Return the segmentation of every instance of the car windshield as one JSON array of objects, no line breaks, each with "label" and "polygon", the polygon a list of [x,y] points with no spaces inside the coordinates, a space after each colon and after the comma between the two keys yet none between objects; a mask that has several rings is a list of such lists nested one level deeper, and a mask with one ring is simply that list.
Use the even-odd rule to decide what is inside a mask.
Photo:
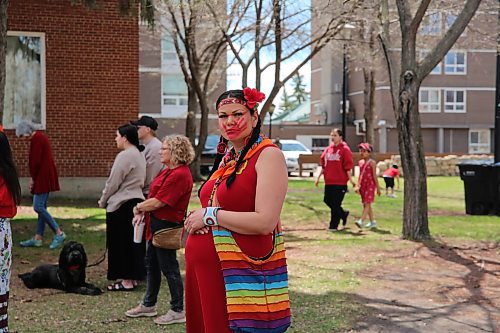
[{"label": "car windshield", "polygon": [[282,150],[285,151],[307,151],[307,149],[303,146],[301,144],[295,143],[283,143],[282,146]]},{"label": "car windshield", "polygon": [[208,135],[206,140],[204,149],[207,150],[216,148],[216,147],[219,142],[219,136],[217,135]]}]

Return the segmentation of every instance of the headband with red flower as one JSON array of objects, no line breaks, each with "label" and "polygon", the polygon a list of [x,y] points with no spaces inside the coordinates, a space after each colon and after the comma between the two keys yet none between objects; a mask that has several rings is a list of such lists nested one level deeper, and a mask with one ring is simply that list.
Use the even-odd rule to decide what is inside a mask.
[{"label": "headband with red flower", "polygon": [[256,111],[258,107],[260,102],[262,102],[265,98],[266,95],[254,88],[245,87],[243,90],[244,97],[246,101],[241,100],[237,98],[231,97],[224,99],[219,103],[218,108],[224,105],[231,104],[239,104],[247,106],[248,108]]}]

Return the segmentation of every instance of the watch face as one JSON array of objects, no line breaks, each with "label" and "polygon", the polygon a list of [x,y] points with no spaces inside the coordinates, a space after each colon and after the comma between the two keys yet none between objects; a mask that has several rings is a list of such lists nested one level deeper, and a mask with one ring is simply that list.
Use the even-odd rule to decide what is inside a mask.
[{"label": "watch face", "polygon": [[215,220],[211,217],[206,217],[204,221],[205,225],[210,226],[214,226],[215,224]]}]

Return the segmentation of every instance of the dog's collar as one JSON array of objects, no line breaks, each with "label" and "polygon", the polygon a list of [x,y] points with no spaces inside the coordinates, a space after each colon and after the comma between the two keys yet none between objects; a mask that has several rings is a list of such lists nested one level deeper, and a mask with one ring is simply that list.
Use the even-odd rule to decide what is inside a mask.
[{"label": "dog's collar", "polygon": [[74,266],[70,266],[69,265],[68,270],[72,271],[70,270],[76,270],[80,268],[80,265],[72,265]]}]

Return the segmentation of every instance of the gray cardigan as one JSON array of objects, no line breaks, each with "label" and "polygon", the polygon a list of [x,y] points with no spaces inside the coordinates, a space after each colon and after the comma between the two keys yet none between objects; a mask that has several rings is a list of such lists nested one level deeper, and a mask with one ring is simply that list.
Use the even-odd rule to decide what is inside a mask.
[{"label": "gray cardigan", "polygon": [[144,199],[143,190],[146,174],[146,162],[143,154],[135,147],[131,147],[120,152],[116,157],[114,162],[108,179],[103,190],[102,195],[99,201],[99,207],[106,208],[106,212],[113,212],[120,208],[122,204],[131,199]]}]

